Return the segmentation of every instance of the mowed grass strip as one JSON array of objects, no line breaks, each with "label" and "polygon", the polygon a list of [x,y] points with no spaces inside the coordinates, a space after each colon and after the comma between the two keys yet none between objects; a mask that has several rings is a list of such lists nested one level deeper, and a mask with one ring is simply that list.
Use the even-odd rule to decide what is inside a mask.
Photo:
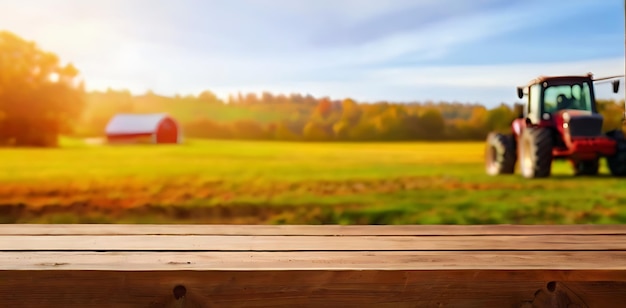
[{"label": "mowed grass strip", "polygon": [[450,224],[515,223],[626,223],[626,179],[611,178],[603,165],[602,175],[597,177],[573,177],[568,162],[555,163],[552,179],[524,180],[520,175],[493,177],[485,176],[483,164],[484,143],[309,143],[191,140],[182,145],[88,146],[76,140],[64,140],[62,149],[1,149],[0,155],[0,222],[83,223],[257,223],[280,224]]},{"label": "mowed grass strip", "polygon": [[453,168],[435,169],[425,167],[431,166],[476,164],[482,160],[482,145],[475,143],[303,143],[277,142],[217,141],[192,140],[183,145],[87,146],[70,139],[66,146],[58,149],[0,149],[0,181],[5,182],[25,181],[30,182],[41,180],[48,181],[72,180],[78,177],[85,179],[115,179],[132,177],[144,179],[167,176],[199,176],[209,179],[223,179],[231,181],[247,181],[259,178],[266,180],[339,180],[359,178],[384,178],[408,175],[432,175],[433,171],[460,173]]}]

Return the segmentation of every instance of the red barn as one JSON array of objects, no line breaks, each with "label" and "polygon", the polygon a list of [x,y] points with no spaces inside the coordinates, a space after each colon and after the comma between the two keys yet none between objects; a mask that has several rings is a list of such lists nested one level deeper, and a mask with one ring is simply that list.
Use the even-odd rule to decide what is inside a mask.
[{"label": "red barn", "polygon": [[172,118],[166,114],[118,114],[111,119],[106,127],[106,132],[108,143],[146,143],[165,144],[180,143],[182,140],[182,132],[177,122]]}]

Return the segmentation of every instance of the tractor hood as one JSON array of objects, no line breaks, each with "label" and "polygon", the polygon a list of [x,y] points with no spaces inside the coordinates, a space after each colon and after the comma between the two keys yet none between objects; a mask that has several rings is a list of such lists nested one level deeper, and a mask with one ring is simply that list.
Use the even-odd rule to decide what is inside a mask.
[{"label": "tractor hood", "polygon": [[589,111],[568,109],[569,110],[560,110],[553,115],[558,129],[568,131],[571,137],[596,137],[602,135],[603,117],[599,114],[595,114]]}]

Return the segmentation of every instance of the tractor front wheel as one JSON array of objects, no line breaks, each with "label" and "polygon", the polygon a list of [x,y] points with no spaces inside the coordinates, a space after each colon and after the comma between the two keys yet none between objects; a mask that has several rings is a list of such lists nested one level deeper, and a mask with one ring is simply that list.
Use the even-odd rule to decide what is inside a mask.
[{"label": "tractor front wheel", "polygon": [[516,161],[515,140],[513,135],[506,135],[498,133],[491,133],[487,136],[485,152],[485,163],[486,173],[490,175],[510,174],[514,173],[515,165]]},{"label": "tractor front wheel", "polygon": [[553,144],[552,131],[548,128],[538,128],[530,127],[525,129],[520,136],[518,145],[519,153],[518,155],[520,164],[521,174],[527,178],[536,178],[549,177],[551,174],[552,162],[553,158],[552,154]]}]

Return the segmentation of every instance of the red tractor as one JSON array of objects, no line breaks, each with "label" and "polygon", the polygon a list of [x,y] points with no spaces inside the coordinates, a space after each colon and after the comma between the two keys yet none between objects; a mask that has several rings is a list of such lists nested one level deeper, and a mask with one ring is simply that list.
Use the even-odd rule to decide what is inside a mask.
[{"label": "red tractor", "polygon": [[598,175],[600,157],[606,157],[611,174],[615,176],[626,176],[626,140],[621,129],[602,134],[603,117],[598,113],[594,93],[594,82],[612,80],[613,92],[618,93],[620,76],[596,79],[590,74],[582,76],[568,76],[540,77],[517,89],[519,98],[527,97],[526,105],[517,105],[518,118],[512,121],[512,134],[490,133],[487,138],[487,144],[485,153],[486,171],[489,175],[513,174],[518,160],[521,173],[525,178],[538,178],[551,176],[552,161],[556,159],[570,160],[576,175]]}]

